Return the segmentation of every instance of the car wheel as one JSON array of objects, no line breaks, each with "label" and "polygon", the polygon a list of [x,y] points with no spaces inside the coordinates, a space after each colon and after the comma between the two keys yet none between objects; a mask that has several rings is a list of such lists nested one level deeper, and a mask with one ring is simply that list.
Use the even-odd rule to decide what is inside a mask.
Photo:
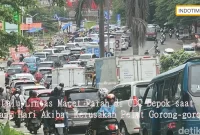
[{"label": "car wheel", "polygon": [[128,132],[126,127],[124,123],[122,123],[120,127],[120,131],[122,135],[130,135]]}]

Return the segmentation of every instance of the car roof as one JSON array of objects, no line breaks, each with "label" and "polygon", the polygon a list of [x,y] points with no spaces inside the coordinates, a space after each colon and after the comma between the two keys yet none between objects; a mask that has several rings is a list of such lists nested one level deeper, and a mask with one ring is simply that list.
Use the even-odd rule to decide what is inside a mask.
[{"label": "car roof", "polygon": [[57,45],[59,46],[54,46],[57,47],[67,47],[64,45]]},{"label": "car roof", "polygon": [[95,54],[85,53],[87,54],[82,54],[79,56],[85,56],[90,55],[90,56]]},{"label": "car roof", "polygon": [[[80,89],[86,89],[87,92],[88,91],[92,91],[96,92],[99,90],[97,88],[85,86],[76,86],[74,87],[66,88],[65,86],[64,91],[67,92],[73,92],[71,93],[76,92],[78,92],[82,90]],[[85,91],[85,90],[84,90],[84,91]]]},{"label": "car roof", "polygon": [[32,89],[37,88],[46,88],[44,86],[40,85],[35,85],[31,86],[22,86],[23,89],[31,89],[34,88]]},{"label": "car roof", "polygon": [[22,65],[26,63],[24,62],[14,62],[11,64],[15,65],[13,64],[21,64]]},{"label": "car roof", "polygon": [[17,69],[22,70],[22,68],[20,67],[10,67],[6,70],[12,70]]},{"label": "car roof", "polygon": [[39,62],[42,63],[54,63],[54,61],[42,61],[44,62]]},{"label": "car roof", "polygon": [[194,48],[194,46],[190,45],[183,45],[183,48]]},{"label": "car roof", "polygon": [[168,48],[164,50],[166,51],[164,52],[174,52],[174,49],[170,48]]},{"label": "car roof", "polygon": [[30,80],[15,80],[12,82],[16,83],[21,82],[33,82],[36,83],[34,81]]},{"label": "car roof", "polygon": [[40,57],[31,56],[30,57],[26,57],[23,59],[35,59]]},{"label": "car roof", "polygon": [[83,50],[85,48],[71,48],[71,50]]},{"label": "car roof", "polygon": [[137,81],[131,82],[121,83],[119,84],[114,87],[115,88],[122,85],[137,85],[149,83],[152,81],[150,80],[147,80],[143,81]]},{"label": "car roof", "polygon": [[42,51],[47,50],[58,50],[54,48],[55,49],[45,49]]},{"label": "car roof", "polygon": [[34,76],[32,74],[28,73],[18,73],[14,75],[18,76]]},{"label": "car roof", "polygon": [[75,62],[80,63],[82,61],[70,61],[67,63],[71,63]]},{"label": "car roof", "polygon": [[49,54],[49,52],[35,52],[37,53],[33,53],[36,54]]}]

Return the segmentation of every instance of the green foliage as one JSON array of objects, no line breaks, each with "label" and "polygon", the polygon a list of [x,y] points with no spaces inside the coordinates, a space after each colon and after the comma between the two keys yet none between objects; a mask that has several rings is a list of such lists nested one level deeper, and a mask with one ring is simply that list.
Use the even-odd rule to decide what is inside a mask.
[{"label": "green foliage", "polygon": [[115,22],[117,21],[116,18],[117,14],[120,14],[121,16],[121,21],[122,25],[125,24],[126,18],[125,3],[124,1],[120,0],[114,0],[112,1],[113,5],[112,8],[113,6],[113,19],[112,17],[113,22],[117,23]]},{"label": "green foliage", "polygon": [[20,132],[10,128],[9,123],[8,121],[5,125],[1,124],[0,125],[0,135],[24,135],[24,134]]},{"label": "green foliage", "polygon": [[154,17],[155,17],[154,20],[156,22],[159,24],[163,25],[166,22],[176,25],[177,23],[184,24],[192,24],[195,20],[199,20],[200,18],[198,17],[177,17],[175,14],[175,9],[176,5],[191,4],[189,5],[198,4],[196,5],[200,4],[200,1],[198,0],[172,0],[174,1],[167,0],[169,1],[163,0],[156,0],[150,3],[154,6],[156,7]]},{"label": "green foliage", "polygon": [[167,56],[161,56],[160,60],[161,66],[161,73],[164,72],[165,72],[182,64],[188,59],[196,56],[196,54],[191,54],[187,53],[183,50],[180,50],[176,52],[171,55]]}]

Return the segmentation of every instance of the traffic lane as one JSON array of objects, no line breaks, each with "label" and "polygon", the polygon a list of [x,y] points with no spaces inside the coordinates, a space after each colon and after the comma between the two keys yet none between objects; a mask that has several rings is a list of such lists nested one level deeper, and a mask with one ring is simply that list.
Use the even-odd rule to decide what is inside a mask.
[{"label": "traffic lane", "polygon": [[[25,125],[26,124],[22,123],[20,128],[18,128],[16,127],[14,122],[13,121],[9,121],[9,123],[10,127],[11,127],[17,130],[18,131],[20,131],[26,134],[30,134],[30,133],[25,126]],[[84,132],[74,132],[69,134],[67,135],[84,135]],[[38,130],[38,134],[36,135],[44,135],[43,130],[43,126]],[[0,119],[0,123],[6,124],[7,120],[5,119]],[[81,130],[77,130],[75,131],[79,131]]]}]

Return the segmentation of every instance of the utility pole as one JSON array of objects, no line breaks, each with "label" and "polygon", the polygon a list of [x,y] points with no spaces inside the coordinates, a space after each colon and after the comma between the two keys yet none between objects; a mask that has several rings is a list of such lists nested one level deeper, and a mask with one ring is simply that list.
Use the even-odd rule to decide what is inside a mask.
[{"label": "utility pole", "polygon": [[105,48],[104,50],[105,46],[104,48],[104,4],[103,6],[104,2],[102,1],[100,1],[100,7],[99,5],[100,10],[99,8],[100,11],[99,16],[99,35],[100,39],[99,42],[100,54],[100,58],[104,57]]},{"label": "utility pole", "polygon": [[109,29],[110,17],[110,0],[107,0],[107,9],[108,11],[107,10],[108,14],[107,18],[108,16],[107,21],[108,35],[108,52],[110,52],[110,33]]}]

